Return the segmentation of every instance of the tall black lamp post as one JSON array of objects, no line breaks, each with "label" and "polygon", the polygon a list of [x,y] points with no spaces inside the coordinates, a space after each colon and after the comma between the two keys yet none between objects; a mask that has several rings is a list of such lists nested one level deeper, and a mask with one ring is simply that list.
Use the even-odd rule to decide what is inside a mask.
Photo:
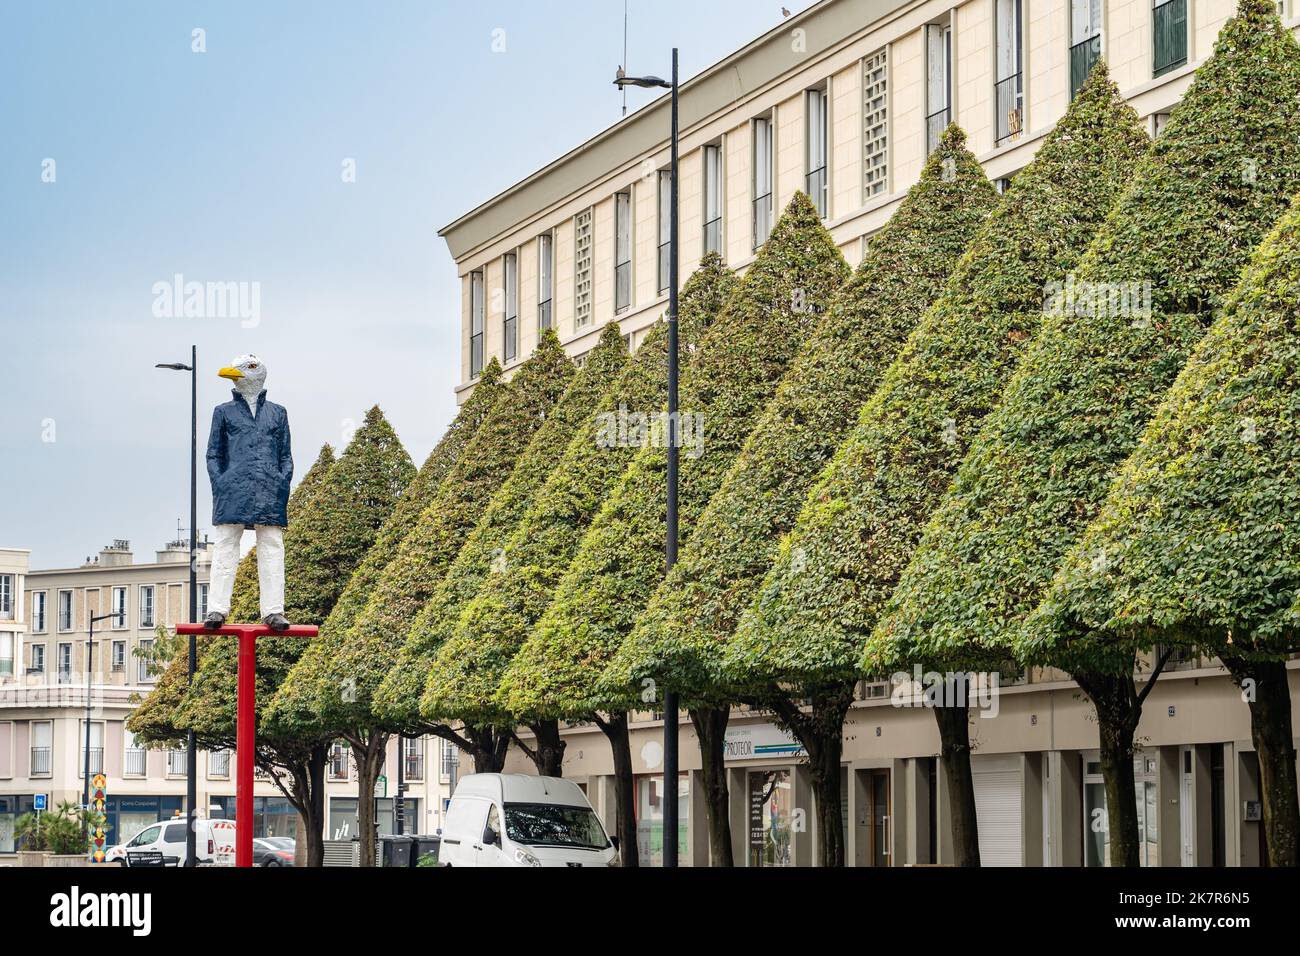
[{"label": "tall black lamp post", "polygon": [[118,616],[113,613],[99,615],[90,614],[89,619],[89,631],[86,649],[86,673],[84,733],[83,786],[83,807],[88,811],[90,807],[89,800],[91,773],[91,735],[93,659],[95,623]]},{"label": "tall black lamp post", "polygon": [[[678,49],[673,47],[671,82],[654,76],[628,77],[621,68],[614,82],[621,90],[629,86],[670,89],[671,95],[669,303],[668,312],[668,400],[667,521],[665,551],[665,573],[670,572],[676,561],[678,542],[678,481],[680,424],[678,420],[678,390],[679,368],[678,319],[679,255],[678,230],[678,154],[679,150],[678,77]],[[663,817],[663,867],[678,866],[678,769],[679,703],[676,691],[665,688],[663,707],[664,719],[664,770],[666,799]]]},{"label": "tall black lamp post", "polygon": [[[189,623],[198,622],[197,591],[197,501],[196,496],[197,462],[197,346],[192,346],[190,364],[176,363],[159,363],[156,368],[191,372],[191,446],[190,479],[189,568],[188,587]],[[188,820],[186,842],[186,867],[197,864],[195,824],[197,795],[196,742],[193,729],[187,731],[186,793]],[[195,635],[191,634],[188,640],[188,680],[192,684],[196,669],[197,648]]]}]

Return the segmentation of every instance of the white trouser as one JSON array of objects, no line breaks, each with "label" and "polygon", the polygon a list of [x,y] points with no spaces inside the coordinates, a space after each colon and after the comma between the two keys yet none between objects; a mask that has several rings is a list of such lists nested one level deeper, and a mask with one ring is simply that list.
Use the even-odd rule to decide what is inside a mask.
[{"label": "white trouser", "polygon": [[[284,555],[283,528],[258,524],[255,528],[261,616],[284,612]],[[240,544],[245,527],[241,524],[226,524],[214,526],[215,537],[211,567],[208,612],[229,613],[236,571],[240,558]]]}]

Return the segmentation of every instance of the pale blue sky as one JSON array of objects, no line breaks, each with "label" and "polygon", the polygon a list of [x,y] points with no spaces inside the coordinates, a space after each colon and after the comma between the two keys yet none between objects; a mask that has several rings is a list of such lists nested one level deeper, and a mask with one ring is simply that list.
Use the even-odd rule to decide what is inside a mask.
[{"label": "pale blue sky", "polygon": [[[74,565],[115,537],[130,538],[140,561],[175,533],[177,518],[188,514],[188,376],[153,369],[155,362],[188,360],[190,343],[198,345],[200,441],[214,405],[230,394],[215,372],[238,354],[256,351],[268,364],[268,397],[289,407],[299,476],[325,440],[338,445],[347,426],[377,401],[389,416],[416,462],[422,461],[453,415],[459,356],[458,293],[453,262],[435,230],[619,119],[620,99],[610,80],[622,57],[622,0],[448,3],[424,0],[349,2],[59,2],[7,0],[0,12],[0,363],[6,378],[0,417],[0,546],[30,547],[34,569]],[[781,0],[630,0],[629,70],[667,75],[671,45],[680,46],[685,78],[781,22]],[[152,287],[178,274],[188,281],[259,283],[260,319],[157,317]],[[199,524],[210,522],[210,496],[200,464]],[[206,53],[191,52],[193,29],[205,30]],[[630,109],[649,103],[650,91],[631,91]],[[356,182],[342,182],[347,159],[355,160]],[[505,52],[492,52],[496,30],[504,30]],[[56,180],[42,182],[51,158]],[[783,0],[795,12],[811,3]]]}]

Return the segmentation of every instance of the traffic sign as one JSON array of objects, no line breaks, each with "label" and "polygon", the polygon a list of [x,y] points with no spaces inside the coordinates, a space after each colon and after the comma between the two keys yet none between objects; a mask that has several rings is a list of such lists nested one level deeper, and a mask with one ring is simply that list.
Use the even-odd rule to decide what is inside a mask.
[{"label": "traffic sign", "polygon": [[386,775],[380,775],[376,778],[375,791],[374,795],[378,799],[386,798],[387,794],[387,779]]},{"label": "traffic sign", "polygon": [[47,794],[41,793],[34,795],[34,811],[45,811],[47,808]]}]

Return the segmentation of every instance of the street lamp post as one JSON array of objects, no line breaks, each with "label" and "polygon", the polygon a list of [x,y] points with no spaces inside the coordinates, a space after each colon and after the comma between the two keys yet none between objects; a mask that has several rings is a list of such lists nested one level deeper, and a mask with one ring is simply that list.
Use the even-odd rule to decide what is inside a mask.
[{"label": "street lamp post", "polygon": [[[159,363],[156,368],[191,372],[191,434],[190,503],[188,601],[190,624],[197,623],[197,501],[196,497],[197,463],[197,346],[192,346],[190,364],[176,363]],[[187,731],[186,791],[188,820],[186,843],[186,867],[197,865],[195,828],[197,793],[196,740],[193,729]],[[197,648],[195,635],[191,634],[188,640],[188,681],[192,684],[196,669]]]},{"label": "street lamp post", "polygon": [[[678,323],[679,253],[678,230],[679,87],[678,80],[678,49],[673,47],[671,82],[654,76],[627,77],[621,67],[614,83],[621,89],[631,86],[669,89],[671,93],[670,150],[670,222],[668,334],[668,425],[665,566],[665,574],[670,573],[677,559],[678,533],[679,418],[678,407],[679,356]],[[665,803],[663,818],[663,866],[671,868],[678,866],[678,771],[679,703],[676,691],[665,688],[663,707]]]},{"label": "street lamp post", "polygon": [[90,766],[91,720],[91,711],[93,667],[94,629],[96,623],[116,616],[112,612],[101,615],[90,614],[86,654],[86,686],[83,771],[83,806],[88,812],[91,774]]}]

